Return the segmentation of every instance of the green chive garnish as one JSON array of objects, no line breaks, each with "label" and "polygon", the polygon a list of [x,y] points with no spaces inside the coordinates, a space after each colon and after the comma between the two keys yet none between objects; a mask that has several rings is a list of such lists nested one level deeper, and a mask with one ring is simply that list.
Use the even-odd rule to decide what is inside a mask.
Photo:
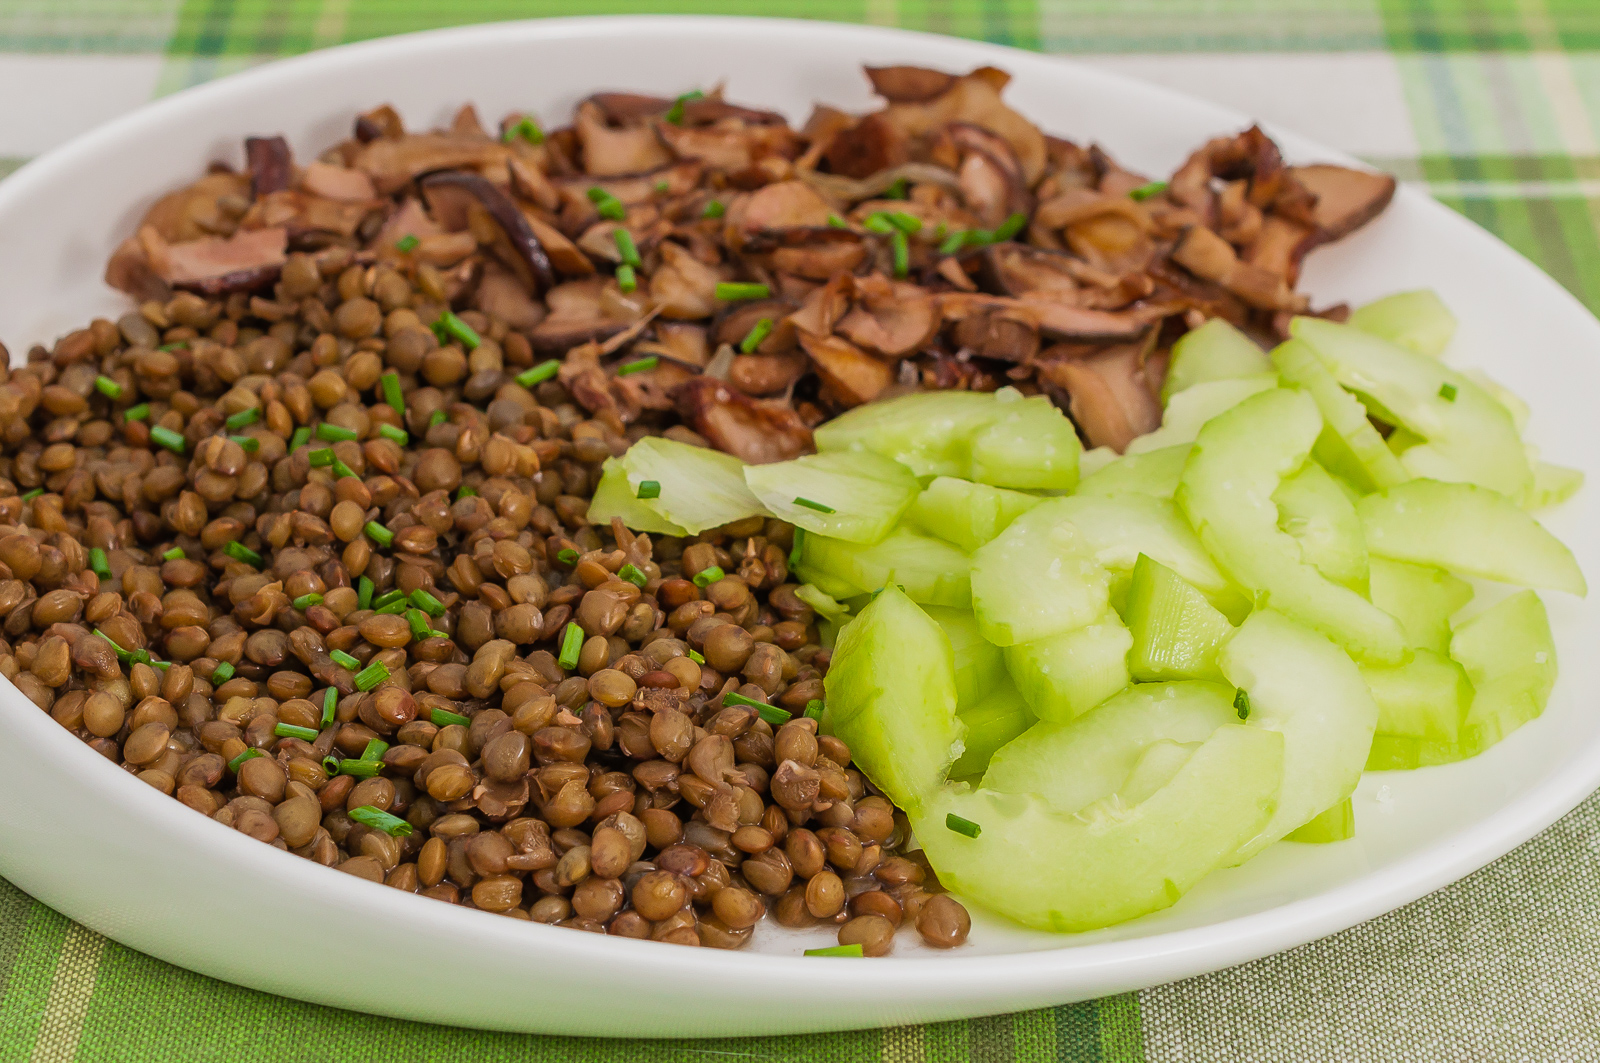
[{"label": "green chive garnish", "polygon": [[693,577],[692,581],[697,587],[704,589],[713,583],[725,578],[725,571],[719,566],[712,565],[702,570]]},{"label": "green chive garnish", "polygon": [[124,390],[121,384],[104,375],[98,375],[94,382],[94,386],[100,393],[113,400],[121,398]]},{"label": "green chive garnish", "polygon": [[898,178],[884,193],[884,198],[902,200],[907,199],[909,194],[908,186],[908,182],[906,178]]},{"label": "green chive garnish", "polygon": [[429,592],[419,587],[411,593],[409,600],[432,617],[442,616],[446,610],[442,602]]},{"label": "green chive garnish", "polygon": [[381,609],[398,602],[403,602],[406,597],[405,593],[397,589],[394,589],[376,598],[372,603],[373,608],[377,609]]},{"label": "green chive garnish", "polygon": [[361,667],[361,662],[346,651],[335,649],[329,654],[332,661],[348,671],[358,671]]},{"label": "green chive garnish", "polygon": [[1441,384],[1438,395],[1446,401],[1454,402],[1459,391],[1455,385],[1448,383]]},{"label": "green chive garnish", "polygon": [[433,708],[430,713],[430,720],[435,726],[442,727],[453,725],[464,726],[470,726],[471,720],[466,716],[440,708]]},{"label": "green chive garnish", "polygon": [[392,441],[403,447],[409,443],[409,436],[407,432],[393,425],[383,424],[378,429],[379,435]]},{"label": "green chive garnish", "polygon": [[518,384],[526,388],[531,388],[556,376],[560,368],[561,363],[557,360],[551,359],[520,373],[514,378]]},{"label": "green chive garnish", "polygon": [[470,485],[462,485],[457,492],[457,500],[469,497],[475,497],[479,493]]},{"label": "green chive garnish", "polygon": [[259,439],[253,436],[233,435],[229,435],[228,439],[236,443],[244,450],[248,453],[254,453],[258,451],[260,446]]},{"label": "green chive garnish", "polygon": [[431,625],[427,615],[420,610],[414,609],[404,610],[414,641],[421,641],[431,636]]},{"label": "green chive garnish", "polygon": [[388,743],[380,739],[375,738],[369,740],[362,753],[360,759],[367,761],[379,761],[390,747]]},{"label": "green chive garnish", "polygon": [[1128,193],[1129,197],[1136,201],[1143,201],[1161,194],[1167,190],[1169,182],[1157,180],[1135,188]]},{"label": "green chive garnish", "polygon": [[109,579],[111,575],[107,555],[104,549],[96,547],[90,549],[89,554],[90,568],[102,579]]},{"label": "green chive garnish", "polygon": [[571,566],[576,564],[580,556],[576,550],[572,548],[566,548],[559,551],[557,555],[557,559],[560,563]]},{"label": "green chive garnish", "polygon": [[398,600],[377,608],[375,612],[381,615],[401,615],[407,610],[407,603],[403,600]]},{"label": "green chive garnish", "polygon": [[119,659],[124,661],[128,660],[130,655],[108,635],[103,631],[96,629],[94,633],[98,635],[112,646]]},{"label": "green chive garnish", "polygon": [[182,560],[187,558],[182,548],[178,547],[174,547],[162,554],[164,560],[169,561]]},{"label": "green chive garnish", "polygon": [[248,760],[264,756],[262,750],[251,748],[246,750],[228,762],[228,770],[236,775],[243,763]]},{"label": "green chive garnish", "polygon": [[584,641],[584,632],[578,624],[569,622],[563,637],[562,647],[558,660],[563,669],[571,670],[577,666]]},{"label": "green chive garnish", "polygon": [[890,221],[887,212],[874,212],[867,217],[863,223],[863,227],[872,232],[880,234],[888,234],[896,231],[895,225]]},{"label": "green chive garnish", "polygon": [[394,243],[395,248],[402,253],[410,254],[420,243],[419,238],[413,234],[406,234]]},{"label": "green chive garnish", "polygon": [[158,350],[165,352],[169,352],[187,347],[189,341],[185,340],[181,340],[159,346]]},{"label": "green chive garnish", "polygon": [[224,545],[223,552],[228,556],[238,561],[260,568],[263,564],[263,559],[259,553],[237,541],[231,541]]},{"label": "green chive garnish", "polygon": [[623,565],[617,574],[620,578],[642,588],[648,583],[648,577],[634,565],[629,563]]},{"label": "green chive garnish", "polygon": [[809,957],[831,957],[864,958],[864,950],[862,944],[856,943],[855,944],[839,945],[805,950],[803,955]]},{"label": "green chive garnish", "polygon": [[324,728],[328,726],[334,721],[337,704],[337,689],[330,687],[325,693],[321,723]]},{"label": "green chive garnish", "polygon": [[229,416],[224,423],[227,429],[238,430],[255,423],[260,419],[261,412],[259,407],[253,407]]},{"label": "green chive garnish", "polygon": [[231,662],[221,661],[214,669],[209,680],[215,685],[227,682],[235,675],[235,667]]},{"label": "green chive garnish", "polygon": [[380,547],[389,548],[393,543],[394,533],[375,521],[368,521],[364,530]]},{"label": "green chive garnish", "polygon": [[348,815],[350,819],[395,837],[407,836],[413,833],[413,825],[403,819],[369,804],[349,811]]},{"label": "green chive garnish", "polygon": [[389,669],[381,662],[374,662],[355,676],[355,684],[358,690],[367,691],[371,690],[390,677]]},{"label": "green chive garnish", "polygon": [[798,569],[799,560],[803,551],[804,528],[795,527],[792,548],[788,560],[788,564],[791,570]]},{"label": "green chive garnish", "polygon": [[807,718],[817,721],[821,720],[825,708],[825,704],[822,700],[814,699],[808,702],[804,710],[803,715]]},{"label": "green chive garnish", "polygon": [[23,501],[29,501],[44,494],[44,489],[42,487],[32,489],[20,496]]},{"label": "green chive garnish", "polygon": [[1007,242],[1020,233],[1027,223],[1027,218],[1025,214],[1019,212],[1011,214],[1003,224],[992,233],[993,242]]},{"label": "green chive garnish", "polygon": [[458,340],[469,349],[476,349],[481,343],[481,339],[474,329],[452,312],[447,309],[434,324],[434,330],[442,342],[446,342],[450,339]]},{"label": "green chive garnish", "polygon": [[310,467],[324,467],[332,465],[338,459],[331,448],[325,447],[309,452],[308,457]]},{"label": "green chive garnish", "polygon": [[848,228],[848,224],[845,219],[834,213],[829,213],[827,221],[829,226],[835,228]]},{"label": "green chive garnish", "polygon": [[630,232],[625,228],[619,227],[613,231],[613,238],[622,262],[631,266],[640,267],[642,263],[635,243]]},{"label": "green chive garnish", "polygon": [[308,742],[316,741],[319,733],[314,729],[279,722],[274,728],[274,735],[281,738],[286,737],[293,737]]},{"label": "green chive garnish", "polygon": [[902,211],[886,212],[885,217],[894,227],[909,235],[918,233],[922,227],[922,222],[920,218]]},{"label": "green chive garnish", "polygon": [[161,446],[181,456],[186,450],[186,443],[183,435],[165,426],[155,425],[150,428],[151,440]]},{"label": "green chive garnish", "polygon": [[970,838],[977,838],[981,833],[981,825],[952,813],[947,815],[946,823],[947,829]]},{"label": "green chive garnish", "polygon": [[751,354],[770,335],[774,327],[774,321],[770,318],[764,317],[759,319],[739,344],[742,353]]},{"label": "green chive garnish", "polygon": [[322,602],[324,597],[319,593],[312,592],[301,596],[294,599],[292,604],[295,609],[303,612],[307,609]]},{"label": "green chive garnish", "polygon": [[439,409],[434,411],[430,417],[429,424],[430,429],[446,422],[448,418],[445,409]]},{"label": "green chive garnish", "polygon": [[396,413],[404,415],[406,408],[398,374],[394,371],[387,371],[380,378],[381,387],[386,402]]},{"label": "green chive garnish", "polygon": [[775,706],[746,697],[737,693],[727,693],[723,699],[724,705],[736,705],[755,708],[762,719],[775,727],[787,722],[792,718],[792,714],[780,707]]},{"label": "green chive garnish", "polygon": [[370,608],[375,586],[369,577],[362,575],[358,580],[357,584],[359,609],[366,609]]},{"label": "green chive garnish", "polygon": [[717,219],[723,217],[726,209],[724,204],[721,201],[713,199],[706,204],[702,211],[701,218]]},{"label": "green chive garnish", "polygon": [[763,299],[770,297],[770,289],[766,284],[760,283],[734,282],[720,282],[715,286],[714,295],[716,299],[724,301]]},{"label": "green chive garnish", "polygon": [[827,514],[832,514],[836,512],[835,508],[819,502],[802,497],[797,497],[793,500],[795,504],[820,512]]},{"label": "green chive garnish", "polygon": [[364,761],[357,758],[347,758],[339,763],[338,774],[364,778],[376,777],[381,771],[383,767],[382,762]]},{"label": "green chive garnish", "polygon": [[634,373],[652,370],[658,366],[660,360],[658,356],[653,355],[619,366],[616,371],[617,376],[626,376]]},{"label": "green chive garnish", "polygon": [[637,288],[637,278],[633,265],[622,264],[617,267],[615,275],[620,290],[625,293],[633,293]]},{"label": "green chive garnish", "polygon": [[609,220],[622,221],[626,216],[626,207],[608,191],[600,186],[591,186],[586,193],[587,197],[596,207],[598,213],[601,217]]},{"label": "green chive garnish", "polygon": [[637,498],[646,500],[650,499],[659,498],[661,491],[661,487],[659,481],[649,480],[645,480],[640,483],[636,493]]},{"label": "green chive garnish", "polygon": [[688,655],[691,660],[698,664],[705,664],[705,658],[697,651],[691,648],[688,651]]},{"label": "green chive garnish", "polygon": [[889,235],[894,277],[903,278],[907,276],[909,271],[909,243],[906,234],[897,229]]},{"label": "green chive garnish", "polygon": [[311,429],[306,426],[301,426],[295,430],[291,438],[288,452],[292,453],[309,442],[311,435]]},{"label": "green chive garnish", "polygon": [[538,145],[544,143],[545,135],[542,129],[534,119],[528,116],[523,116],[518,122],[508,127],[502,135],[502,141],[508,144],[519,137],[534,145]]},{"label": "green chive garnish", "polygon": [[322,765],[325,774],[331,778],[339,773],[340,769],[340,759],[331,755],[323,758]]},{"label": "green chive garnish", "polygon": [[133,421],[142,420],[148,417],[150,413],[150,407],[148,403],[142,403],[127,409],[124,414],[125,421]]},{"label": "green chive garnish", "polygon": [[676,98],[671,106],[665,114],[665,120],[671,123],[681,125],[684,117],[684,109],[686,102],[704,98],[704,93],[699,90],[694,90]]},{"label": "green chive garnish", "polygon": [[1250,713],[1250,700],[1247,691],[1242,688],[1238,688],[1234,700],[1234,706],[1238,716],[1241,720],[1249,718]]},{"label": "green chive garnish", "polygon": [[353,441],[358,439],[359,435],[355,430],[327,422],[322,422],[317,426],[315,434],[318,439],[326,442]]}]

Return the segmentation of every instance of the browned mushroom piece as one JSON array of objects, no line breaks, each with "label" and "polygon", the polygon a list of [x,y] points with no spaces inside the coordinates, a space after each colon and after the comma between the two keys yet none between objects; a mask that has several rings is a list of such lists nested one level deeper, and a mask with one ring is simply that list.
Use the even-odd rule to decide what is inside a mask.
[{"label": "browned mushroom piece", "polygon": [[1033,361],[1040,348],[1040,338],[1037,326],[1025,312],[1009,308],[998,307],[963,318],[954,328],[954,337],[960,348],[977,357],[1019,364]]},{"label": "browned mushroom piece", "polygon": [[1292,167],[1288,171],[1299,184],[1316,197],[1310,220],[1315,224],[1320,239],[1325,242],[1338,239],[1371,220],[1386,207],[1394,195],[1397,183],[1391,175],[1326,164]]},{"label": "browned mushroom piece", "polygon": [[585,176],[551,176],[551,180],[565,200],[592,215],[594,209],[588,198],[589,190],[597,188],[628,206],[684,195],[696,189],[705,166],[696,159],[669,163],[653,171],[600,178]]},{"label": "browned mushroom piece", "polygon": [[578,345],[608,339],[621,333],[633,324],[633,319],[608,313],[605,296],[608,278],[593,277],[588,279],[563,283],[552,288],[543,295],[550,310],[549,316],[528,333],[528,337],[535,350],[545,353],[561,354]]},{"label": "browned mushroom piece", "polygon": [[1154,338],[1153,331],[1149,339],[1090,350],[1062,345],[1041,353],[1038,360],[1038,375],[1058,403],[1062,401],[1091,446],[1108,446],[1121,453],[1132,439],[1155,429],[1160,424],[1162,411],[1157,396],[1160,381],[1151,379],[1146,366]]},{"label": "browned mushroom piece", "polygon": [[1014,213],[1030,214],[1032,208],[1031,195],[1019,162],[1010,144],[997,134],[972,123],[954,122],[944,128],[934,149],[934,160],[956,169],[959,190],[967,208],[977,216],[984,227],[996,228]]},{"label": "browned mushroom piece", "polygon": [[505,156],[509,149],[494,140],[462,136],[451,133],[424,133],[378,138],[366,143],[355,155],[352,165],[368,174],[378,192],[385,195],[397,192],[419,176],[432,171],[485,165]]},{"label": "browned mushroom piece", "polygon": [[486,262],[473,294],[474,306],[492,319],[502,320],[511,328],[526,331],[535,328],[546,318],[548,311],[544,304],[528,292],[516,275],[497,262]]},{"label": "browned mushroom piece", "polygon": [[672,162],[672,154],[656,135],[654,128],[646,124],[612,126],[606,119],[606,115],[596,103],[586,102],[579,105],[574,124],[582,150],[582,164],[586,173],[604,178],[643,173]]},{"label": "browned mushroom piece", "polygon": [[762,464],[793,459],[814,450],[811,431],[786,404],[754,400],[721,381],[702,376],[688,381],[675,391],[678,413],[716,447],[751,464]]},{"label": "browned mushroom piece", "polygon": [[852,407],[876,399],[892,383],[894,372],[888,363],[869,354],[839,336],[816,336],[802,331],[799,335],[802,347],[811,358],[823,383],[842,406]]},{"label": "browned mushroom piece", "polygon": [[851,125],[834,133],[823,156],[832,173],[849,178],[863,179],[906,162],[910,159],[911,138],[903,132],[883,113],[873,113],[863,117]]},{"label": "browned mushroom piece", "polygon": [[879,275],[858,279],[856,305],[835,325],[837,332],[856,345],[887,358],[898,359],[915,353],[931,340],[941,325],[941,315],[936,299],[917,285],[891,281]]},{"label": "browned mushroom piece", "polygon": [[267,137],[250,137],[245,140],[247,168],[251,178],[252,196],[256,198],[288,189],[293,181],[293,165],[292,156],[286,140],[281,136]]},{"label": "browned mushroom piece", "polygon": [[151,225],[140,229],[138,238],[148,262],[155,275],[172,287],[213,295],[256,290],[271,284],[277,277],[286,259],[288,232],[281,227],[242,231],[229,238],[212,237],[169,244]]},{"label": "browned mushroom piece", "polygon": [[354,139],[363,144],[381,138],[398,138],[405,135],[403,123],[398,114],[391,105],[385,104],[359,115],[355,121],[353,131]]},{"label": "browned mushroom piece", "polygon": [[757,397],[785,393],[811,368],[807,356],[801,351],[792,349],[783,353],[738,355],[733,359],[728,376],[729,382],[745,394]]},{"label": "browned mushroom piece", "polygon": [[300,188],[313,196],[336,201],[369,204],[376,198],[376,191],[369,176],[360,170],[314,160],[306,166],[300,180]]},{"label": "browned mushroom piece", "polygon": [[991,245],[978,253],[981,278],[986,289],[1002,295],[1021,296],[1030,293],[1049,293],[1068,300],[1075,300],[1079,290],[1080,262],[1061,252],[1042,249],[1008,241]]},{"label": "browned mushroom piece", "polygon": [[954,75],[934,69],[903,65],[882,67],[863,67],[875,93],[892,102],[904,103],[926,101],[939,96],[950,89],[956,79]]},{"label": "browned mushroom piece", "polygon": [[479,174],[458,170],[441,170],[418,177],[418,185],[435,219],[448,230],[458,231],[472,227],[476,207],[495,230],[492,242],[486,240],[503,263],[515,273],[530,293],[537,293],[554,286],[554,278],[550,261],[524,214],[504,192]]},{"label": "browned mushroom piece", "polygon": [[1300,310],[1306,305],[1305,297],[1294,292],[1282,276],[1239,259],[1232,246],[1222,237],[1202,226],[1194,226],[1187,231],[1170,253],[1172,260],[1200,278],[1212,281],[1236,295],[1250,306],[1265,310]]}]

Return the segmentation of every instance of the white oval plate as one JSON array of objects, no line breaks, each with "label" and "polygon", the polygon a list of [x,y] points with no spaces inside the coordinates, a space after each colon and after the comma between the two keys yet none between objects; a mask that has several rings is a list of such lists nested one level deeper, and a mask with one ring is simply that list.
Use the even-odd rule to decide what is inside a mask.
[{"label": "white oval plate", "polygon": [[[1593,706],[1600,616],[1594,604],[1547,595],[1563,669],[1547,713],[1477,759],[1445,767],[1367,776],[1357,794],[1357,838],[1334,846],[1279,844],[1242,868],[1215,873],[1169,912],[1076,938],[1034,933],[980,914],[968,947],[939,955],[900,934],[896,957],[877,961],[803,959],[797,953],[832,936],[768,930],[744,953],[667,947],[500,919],[404,894],[288,856],[197,815],[111,766],[3,682],[0,686],[0,874],[70,917],[139,950],[225,980],[325,1004],[414,1019],[495,1029],[601,1035],[774,1034],[920,1022],[1039,1007],[1150,986],[1248,961],[1335,932],[1421,896],[1482,866],[1551,823],[1600,784],[1600,745]],[[1249,117],[1055,58],[943,37],[819,22],[630,17],[527,22],[438,31],[334,49],[252,70],[157,102],[54,151],[0,184],[0,326],[15,352],[126,304],[98,281],[108,254],[155,196],[190,179],[213,157],[239,162],[244,134],[285,132],[303,158],[345,135],[355,111],[391,100],[413,127],[440,122],[466,100],[491,119],[519,107],[561,122],[580,98],[597,89],[635,89],[671,95],[723,76],[733,99],[783,109],[798,123],[815,100],[858,110],[872,106],[860,63],[910,63],[959,70],[992,63],[1014,74],[1008,101],[1054,134],[1101,143],[1129,167],[1165,175],[1205,138],[1244,127]],[[1506,246],[1422,195],[1403,189],[1387,212],[1352,238],[1311,256],[1304,284],[1320,304],[1433,286],[1462,319],[1452,361],[1486,368],[1532,405],[1532,437],[1552,459],[1596,473],[1597,322],[1565,291]],[[1600,572],[1600,541],[1577,532],[1594,527],[1595,489],[1548,517],[1590,572]],[[1299,137],[1274,130],[1291,161],[1348,159]]]}]

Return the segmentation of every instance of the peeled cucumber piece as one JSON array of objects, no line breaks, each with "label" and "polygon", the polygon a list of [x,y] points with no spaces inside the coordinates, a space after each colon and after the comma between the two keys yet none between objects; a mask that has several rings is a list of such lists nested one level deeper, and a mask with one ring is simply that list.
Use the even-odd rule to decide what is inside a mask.
[{"label": "peeled cucumber piece", "polygon": [[795,592],[796,597],[811,607],[816,615],[816,619],[822,646],[830,649],[835,645],[839,629],[850,619],[850,609],[814,584],[807,583],[798,587]]},{"label": "peeled cucumber piece", "polygon": [[1272,372],[1272,366],[1266,355],[1254,341],[1222,318],[1212,318],[1199,328],[1189,331],[1176,341],[1173,347],[1169,366],[1161,393],[1163,403],[1169,401],[1171,396],[1194,385],[1214,380],[1240,378]]},{"label": "peeled cucumber piece", "polygon": [[1523,503],[1531,511],[1556,505],[1571,497],[1583,485],[1585,477],[1582,471],[1536,460],[1533,464],[1533,483]]},{"label": "peeled cucumber piece", "polygon": [[635,490],[630,486],[626,469],[618,458],[607,458],[603,466],[601,478],[597,485],[588,509],[588,518],[591,523],[602,525],[608,524],[612,517],[621,517],[626,527],[634,531],[681,537],[690,534],[686,529],[661,516],[635,497]]},{"label": "peeled cucumber piece", "polygon": [[1010,387],[996,393],[993,420],[974,434],[970,446],[970,479],[1000,487],[1033,490],[1070,490],[1078,482],[1078,462],[1083,449],[1074,425],[1044,394],[1024,398]]},{"label": "peeled cucumber piece", "polygon": [[1397,484],[1411,478],[1368,417],[1367,411],[1356,398],[1343,388],[1309,345],[1292,338],[1274,349],[1271,358],[1285,384],[1291,384],[1310,393],[1324,419],[1324,427],[1313,448],[1313,454],[1326,468],[1367,491]]},{"label": "peeled cucumber piece", "polygon": [[1082,714],[1129,684],[1128,654],[1133,639],[1118,615],[1108,608],[1098,621],[1069,632],[1004,648],[1006,670],[1035,715],[1041,720],[1062,721]]},{"label": "peeled cucumber piece", "polygon": [[[901,526],[880,542],[867,546],[808,533],[802,540],[798,570],[802,577],[822,587],[836,598],[846,598],[863,593],[870,593],[891,584],[899,585],[913,601],[965,610],[971,605],[967,555],[948,543]],[[824,580],[854,588],[846,594],[835,593]]]},{"label": "peeled cucumber piece", "polygon": [[1355,392],[1387,422],[1404,427],[1427,441],[1407,448],[1398,459],[1412,476],[1475,483],[1520,500],[1532,484],[1531,468],[1512,417],[1505,407],[1470,379],[1436,361],[1354,328],[1315,318],[1297,317],[1291,323],[1291,335],[1309,344],[1343,386]]},{"label": "peeled cucumber piece", "polygon": [[1038,496],[945,476],[934,479],[918,496],[907,515],[923,530],[970,552],[992,540],[1008,527],[1010,523],[1041,500]]},{"label": "peeled cucumber piece", "polygon": [[1301,560],[1300,543],[1278,528],[1278,508],[1272,498],[1284,478],[1299,470],[1323,426],[1315,401],[1303,390],[1275,389],[1251,397],[1207,424],[1200,432],[1181,479],[1176,498],[1202,543],[1224,573],[1245,589],[1263,594],[1271,607],[1333,638],[1369,663],[1397,663],[1406,656],[1406,642],[1398,621],[1349,588],[1330,581],[1313,566]]},{"label": "peeled cucumber piece", "polygon": [[1444,743],[1455,743],[1473,697],[1473,688],[1463,667],[1449,657],[1429,649],[1417,649],[1406,664],[1379,668],[1362,668],[1362,673],[1379,711],[1376,732],[1384,735],[1434,739]]},{"label": "peeled cucumber piece", "polygon": [[1471,484],[1416,480],[1361,499],[1358,507],[1369,550],[1377,556],[1440,568],[1522,586],[1556,589],[1580,596],[1586,595],[1586,581],[1570,550],[1507,496]]},{"label": "peeled cucumber piece", "polygon": [[1278,508],[1278,527],[1299,541],[1302,560],[1311,564],[1327,578],[1362,594],[1368,592],[1368,554],[1361,522],[1350,499],[1330,474],[1313,460],[1306,463],[1300,471],[1282,481],[1272,497]]},{"label": "peeled cucumber piece", "polygon": [[999,536],[973,553],[971,560],[971,604],[983,636],[1000,647],[1037,640],[1085,626],[1104,614],[1109,598],[1110,575],[1095,561],[1092,543],[1066,518],[1064,506],[1071,498],[1045,500],[1019,517]]},{"label": "peeled cucumber piece", "polygon": [[909,811],[942,784],[947,770],[961,752],[963,727],[957,717],[951,645],[941,628],[896,587],[886,587],[840,634],[824,686],[833,733],[849,745],[853,764],[899,806]]},{"label": "peeled cucumber piece", "polygon": [[[694,534],[756,515],[771,515],[745,484],[743,463],[733,456],[705,447],[692,446],[660,437],[648,436],[631,445],[621,460],[629,488],[639,505]],[[641,484],[652,481],[659,486],[659,496],[648,499],[637,498]]]},{"label": "peeled cucumber piece", "polygon": [[1141,554],[1133,570],[1124,616],[1133,642],[1128,654],[1130,676],[1141,683],[1168,680],[1222,680],[1217,658],[1222,645],[1235,631],[1225,616],[1214,608],[1199,591],[1171,569]]},{"label": "peeled cucumber piece", "polygon": [[1129,454],[1139,454],[1193,442],[1202,426],[1210,420],[1255,394],[1277,387],[1279,379],[1276,373],[1269,372],[1248,377],[1214,380],[1197,384],[1173,395],[1164,412],[1161,427],[1131,441],[1125,450]]},{"label": "peeled cucumber piece", "polygon": [[1285,836],[1285,840],[1293,842],[1323,844],[1346,840],[1355,835],[1355,823],[1352,803],[1349,797],[1342,802],[1330,808]]},{"label": "peeled cucumber piece", "polygon": [[752,494],[775,516],[809,532],[845,541],[870,544],[883,540],[919,494],[920,486],[915,476],[903,465],[871,453],[831,453],[810,455],[789,461],[744,466],[743,477]]},{"label": "peeled cucumber piece", "polygon": [[1364,305],[1353,311],[1348,320],[1349,325],[1398,345],[1420,355],[1437,358],[1442,355],[1457,327],[1457,320],[1433,290],[1424,289],[1394,294]]},{"label": "peeled cucumber piece", "polygon": [[1285,742],[1283,783],[1272,820],[1236,855],[1239,863],[1351,795],[1366,763],[1379,712],[1359,669],[1343,650],[1310,628],[1270,609],[1253,613],[1221,651],[1221,669],[1228,680],[1248,694],[1248,726],[1282,733]]},{"label": "peeled cucumber piece", "polygon": [[[913,830],[942,883],[969,899],[1028,926],[1058,932],[1084,931],[1128,920],[1169,906],[1269,821],[1282,772],[1282,739],[1273,733],[1232,723],[1214,730],[1165,785],[1129,808],[1113,797],[1073,815],[1054,811],[1042,797],[945,786],[910,816]],[[948,829],[946,818],[952,814],[980,825],[981,833],[972,839]]]},{"label": "peeled cucumber piece", "polygon": [[1450,618],[1471,600],[1474,592],[1470,584],[1438,568],[1373,557],[1370,561],[1370,592],[1372,603],[1399,619],[1410,647],[1448,653],[1451,634]]},{"label": "peeled cucumber piece", "polygon": [[1074,492],[1078,496],[1116,496],[1132,493],[1170,499],[1175,491],[1191,447],[1188,443],[1121,456],[1081,480]]},{"label": "peeled cucumber piece", "polygon": [[1460,746],[1463,756],[1475,755],[1543,712],[1557,675],[1556,653],[1545,607],[1534,592],[1523,590],[1457,626],[1451,642],[1451,656],[1462,665],[1474,688],[1473,700],[1461,730]]},{"label": "peeled cucumber piece", "polygon": [[924,606],[924,612],[943,629],[951,644],[959,712],[985,699],[1003,684],[1009,685],[1002,650],[982,638],[974,616],[970,611],[931,606]]},{"label": "peeled cucumber piece", "polygon": [[965,728],[963,751],[949,772],[951,778],[960,780],[982,775],[997,750],[1011,742],[1035,724],[1036,720],[1026,703],[1009,680],[1002,677],[1002,681],[980,701],[958,708],[957,716]]}]

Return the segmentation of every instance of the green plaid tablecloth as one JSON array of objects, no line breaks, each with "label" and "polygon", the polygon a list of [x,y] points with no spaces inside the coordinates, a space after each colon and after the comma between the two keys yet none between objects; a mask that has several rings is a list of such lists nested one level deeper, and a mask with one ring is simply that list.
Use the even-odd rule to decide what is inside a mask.
[{"label": "green plaid tablecloth", "polygon": [[[640,0],[0,0],[0,172],[151,97],[281,55],[364,38],[465,22],[568,14],[685,12],[795,16],[900,25],[1071,55],[1216,99],[1354,152],[1419,184],[1528,255],[1587,304],[1600,311],[1600,0]],[[1475,1060],[1600,1061],[1600,799],[1593,797],[1544,835],[1455,886],[1345,933],[1257,963],[1157,989],[1061,1008],[960,1022],[816,1036],[714,1041],[613,1041],[492,1034],[380,1019],[268,996],[175,968],[97,936],[0,881],[0,1060],[182,1061],[463,1060],[646,1061],[723,1059],[924,1063],[1040,1061]]]}]

